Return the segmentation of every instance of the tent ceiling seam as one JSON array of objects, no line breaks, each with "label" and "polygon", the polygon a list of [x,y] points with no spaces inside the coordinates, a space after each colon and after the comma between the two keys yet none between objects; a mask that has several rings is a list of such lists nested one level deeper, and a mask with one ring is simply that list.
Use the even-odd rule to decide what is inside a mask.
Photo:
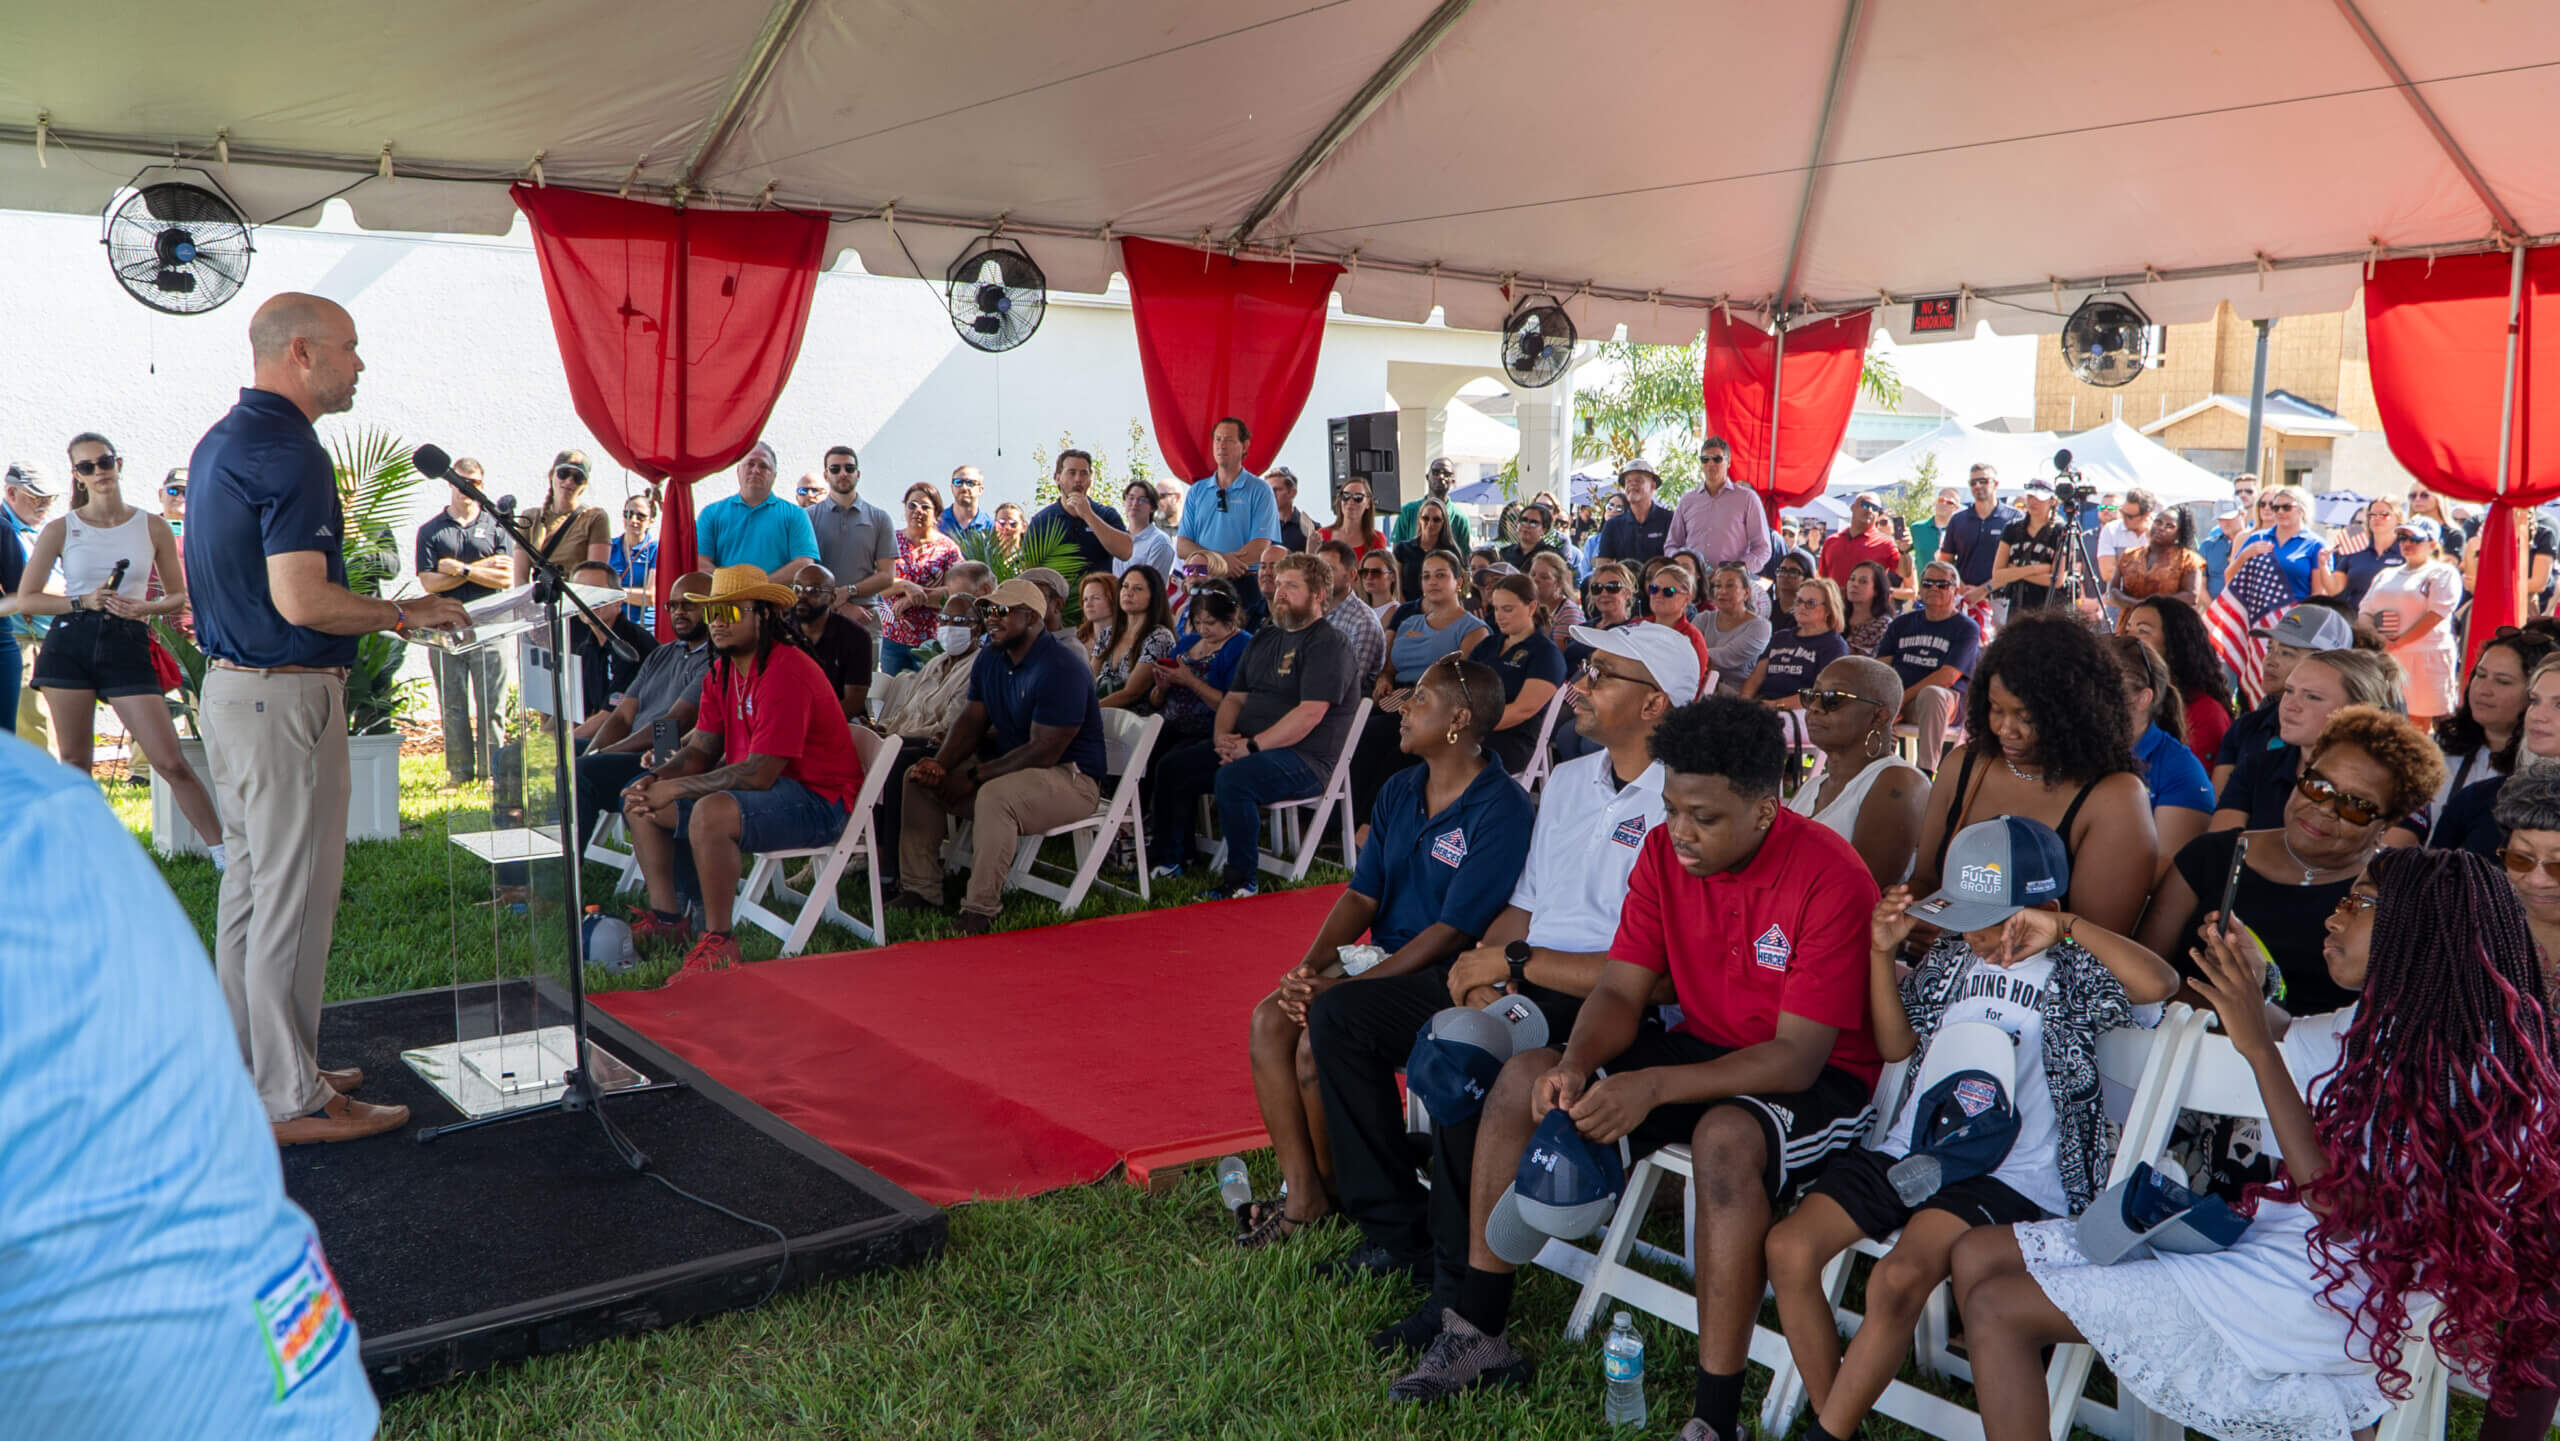
[{"label": "tent ceiling seam", "polygon": [[681,171],[676,187],[679,192],[689,192],[699,183],[703,169],[729,144],[742,124],[749,107],[758,99],[812,6],[813,0],[776,0],[742,64],[720,109],[715,113]]},{"label": "tent ceiling seam", "polygon": [[1229,238],[1232,245],[1249,244],[1255,235],[1340,147],[1376,113],[1476,2],[1472,0],[1445,0],[1409,34],[1248,211]]},{"label": "tent ceiling seam", "polygon": [[1776,308],[1782,315],[1792,298],[1809,236],[1813,206],[1824,171],[1830,132],[1846,84],[1847,70],[1858,25],[1863,12],[1862,0],[1846,0],[1828,81],[1799,198],[1786,264],[1776,295]]},{"label": "tent ceiling seam", "polygon": [[2500,234],[2509,237],[2521,234],[2522,227],[2444,124],[2353,0],[2333,0],[2338,9],[2431,136],[2482,203]]}]

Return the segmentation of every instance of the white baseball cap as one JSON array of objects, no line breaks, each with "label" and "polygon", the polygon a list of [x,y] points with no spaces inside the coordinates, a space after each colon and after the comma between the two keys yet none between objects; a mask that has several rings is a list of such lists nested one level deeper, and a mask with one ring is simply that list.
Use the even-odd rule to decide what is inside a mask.
[{"label": "white baseball cap", "polygon": [[1605,630],[1580,625],[1570,628],[1572,638],[1598,652],[1622,657],[1641,665],[1674,704],[1685,704],[1696,697],[1703,682],[1695,648],[1681,632],[1647,621]]}]

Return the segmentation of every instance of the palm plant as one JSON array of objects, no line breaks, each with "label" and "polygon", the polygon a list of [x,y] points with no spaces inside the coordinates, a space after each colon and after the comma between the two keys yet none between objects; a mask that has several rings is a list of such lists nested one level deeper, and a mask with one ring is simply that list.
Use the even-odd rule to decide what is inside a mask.
[{"label": "palm plant", "polygon": [[1082,555],[1061,526],[1041,525],[1027,529],[1018,551],[1008,554],[991,531],[968,531],[957,542],[964,558],[987,565],[999,585],[1029,570],[1044,567],[1060,575],[1067,589],[1064,614],[1071,625],[1082,623],[1080,578],[1085,568]]},{"label": "palm plant", "polygon": [[[394,527],[405,518],[422,481],[403,440],[386,431],[368,427],[338,438],[332,445],[332,459],[342,514],[341,542],[349,589],[360,595],[378,595],[384,582],[398,574],[400,551]],[[350,735],[387,733],[420,682],[396,679],[408,648],[393,635],[377,632],[359,638],[358,655],[347,680],[346,703]]]}]

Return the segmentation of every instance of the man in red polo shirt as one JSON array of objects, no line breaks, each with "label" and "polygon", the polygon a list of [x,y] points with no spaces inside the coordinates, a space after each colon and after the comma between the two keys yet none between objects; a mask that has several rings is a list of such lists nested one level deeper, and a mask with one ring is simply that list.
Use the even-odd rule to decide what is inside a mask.
[{"label": "man in red polo shirt", "polygon": [[[1774,1216],[1809,1184],[1832,1154],[1863,1137],[1882,1060],[1868,1024],[1867,925],[1879,894],[1855,851],[1838,835],[1784,809],[1779,788],[1787,745],[1775,714],[1745,699],[1711,696],[1673,711],[1653,734],[1652,753],[1662,766],[1665,818],[1640,849],[1609,961],[1562,1054],[1543,1049],[1512,1058],[1483,1107],[1472,1182],[1470,1258],[1439,1335],[1390,1394],[1405,1400],[1434,1401],[1481,1384],[1525,1382],[1531,1365],[1503,1336],[1515,1271],[1486,1243],[1486,1220],[1515,1175],[1537,1124],[1554,1108],[1567,1109],[1582,1136],[1601,1146],[1626,1138],[1637,1156],[1676,1141],[1693,1148],[1699,1349],[1694,1420],[1683,1441],[1736,1441],[1743,1369],[1764,1286],[1763,1241]],[[1683,1018],[1668,1031],[1648,1020],[1652,988],[1667,973]]]},{"label": "man in red polo shirt", "polygon": [[[1883,566],[1898,587],[1907,581],[1902,555],[1880,504],[1873,496],[1861,495],[1854,501],[1848,527],[1825,542],[1820,553],[1818,574],[1846,588],[1850,573],[1861,564],[1872,560]],[[1879,597],[1876,602],[1880,608],[1885,598]]]},{"label": "man in red polo shirt", "polygon": [[730,929],[744,853],[829,846],[839,838],[863,777],[838,694],[816,661],[786,639],[782,615],[799,597],[753,565],[719,567],[700,603],[716,654],[703,683],[695,728],[669,763],[641,773],[622,794],[623,812],[649,891],[649,908],[632,915],[634,941],[685,940],[692,932],[686,909],[699,903],[706,928],[671,981],[735,965],[740,955]]}]

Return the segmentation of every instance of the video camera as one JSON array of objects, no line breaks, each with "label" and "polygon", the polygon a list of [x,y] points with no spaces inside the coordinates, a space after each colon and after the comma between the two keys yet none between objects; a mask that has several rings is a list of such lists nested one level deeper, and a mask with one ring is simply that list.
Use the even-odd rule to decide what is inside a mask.
[{"label": "video camera", "polygon": [[2072,465],[2073,455],[2069,448],[2061,448],[2054,455],[2054,476],[2051,485],[2058,505],[2068,513],[2076,511],[2096,498],[2096,489],[2084,481],[2079,470]]}]

